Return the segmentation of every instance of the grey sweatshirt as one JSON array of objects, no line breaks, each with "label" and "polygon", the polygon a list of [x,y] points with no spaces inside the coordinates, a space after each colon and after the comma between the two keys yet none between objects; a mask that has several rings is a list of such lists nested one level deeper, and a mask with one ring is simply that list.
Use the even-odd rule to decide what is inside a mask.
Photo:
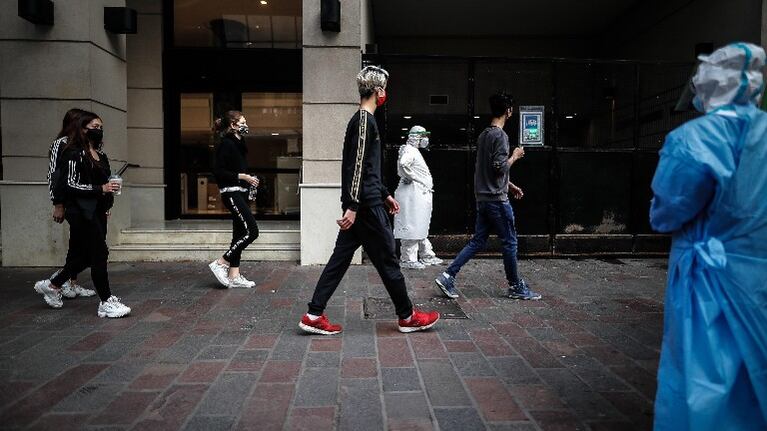
[{"label": "grey sweatshirt", "polygon": [[475,197],[478,202],[497,201],[508,201],[509,166],[510,148],[508,136],[501,128],[490,126],[481,132],[477,140],[477,156],[475,168]]}]

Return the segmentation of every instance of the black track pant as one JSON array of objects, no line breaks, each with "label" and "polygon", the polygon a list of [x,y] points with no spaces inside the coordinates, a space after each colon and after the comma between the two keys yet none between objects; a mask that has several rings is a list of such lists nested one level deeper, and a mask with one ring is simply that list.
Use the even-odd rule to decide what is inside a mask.
[{"label": "black track pant", "polygon": [[383,205],[379,205],[369,208],[360,208],[356,216],[356,221],[349,230],[343,230],[339,232],[333,253],[324,269],[316,286],[314,294],[308,310],[310,314],[321,315],[330,299],[349,267],[355,252],[361,245],[377,270],[395,306],[396,314],[401,318],[408,318],[412,313],[412,305],[407,292],[404,276],[401,272],[398,260],[395,253],[395,245],[389,217]]},{"label": "black track pant", "polygon": [[223,256],[226,261],[228,261],[231,267],[239,267],[242,251],[256,239],[259,237],[259,230],[255,219],[249,208],[246,192],[229,192],[221,194],[223,202],[232,215],[233,223],[233,236],[229,250]]},{"label": "black track pant", "polygon": [[65,266],[51,280],[52,284],[59,287],[73,276],[90,266],[92,281],[101,301],[106,301],[111,295],[107,270],[108,248],[106,242],[106,227],[107,219],[105,214],[95,215],[93,220],[89,220],[79,212],[75,213],[67,211],[65,217],[70,227],[70,245]]}]

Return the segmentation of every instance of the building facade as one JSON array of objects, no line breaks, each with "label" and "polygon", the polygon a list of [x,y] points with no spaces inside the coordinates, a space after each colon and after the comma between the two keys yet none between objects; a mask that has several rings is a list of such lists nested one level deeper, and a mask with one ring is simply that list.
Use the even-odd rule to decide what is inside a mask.
[{"label": "building facade", "polygon": [[[487,96],[500,88],[513,92],[519,105],[543,106],[546,129],[544,145],[530,149],[515,175],[529,196],[517,206],[523,253],[544,255],[601,253],[644,254],[664,252],[667,240],[652,233],[646,221],[648,186],[665,132],[692,117],[669,110],[693,68],[695,51],[741,39],[764,44],[766,8],[762,0],[734,0],[725,7],[715,0],[603,1],[587,7],[556,0],[532,8],[526,3],[483,0],[468,5],[457,2],[386,0],[341,0],[340,32],[321,30],[319,0],[53,0],[53,24],[36,24],[14,12],[24,0],[0,0],[0,112],[2,265],[8,266],[57,266],[66,254],[67,228],[52,221],[46,181],[47,152],[67,109],[77,107],[97,112],[105,122],[105,147],[114,167],[129,162],[124,193],[118,198],[110,220],[109,239],[112,260],[161,260],[213,258],[227,241],[226,213],[210,171],[217,138],[211,129],[215,118],[231,108],[243,111],[251,127],[248,162],[263,182],[253,208],[264,227],[248,259],[300,260],[303,264],[324,264],[332,250],[340,207],[340,157],[344,130],[359,101],[353,78],[364,63],[382,64],[391,71],[390,102],[377,115],[386,149],[386,179],[392,191],[397,182],[394,165],[403,130],[420,123],[432,131],[433,149],[427,154],[437,189],[432,233],[437,246],[450,254],[471,234],[473,223],[472,173],[475,137],[488,121]],[[136,33],[125,34],[105,29],[104,7],[129,8],[137,13]],[[515,142],[518,134],[517,117],[507,131]]]}]

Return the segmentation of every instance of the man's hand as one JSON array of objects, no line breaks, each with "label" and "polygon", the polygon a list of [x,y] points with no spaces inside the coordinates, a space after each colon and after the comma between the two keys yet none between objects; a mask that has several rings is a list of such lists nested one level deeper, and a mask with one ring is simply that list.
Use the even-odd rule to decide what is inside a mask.
[{"label": "man's hand", "polygon": [[61,224],[64,220],[64,208],[63,204],[56,204],[58,205],[54,205],[52,216],[54,221],[57,223]]},{"label": "man's hand", "polygon": [[525,156],[525,152],[524,148],[520,147],[517,147],[513,150],[512,155],[509,159],[509,166],[513,165],[516,161],[524,157]]},{"label": "man's hand", "polygon": [[341,219],[337,220],[337,224],[338,224],[341,230],[347,230],[352,227],[356,219],[356,212],[348,208]]},{"label": "man's hand", "polygon": [[400,206],[398,202],[391,196],[390,196],[386,199],[385,204],[390,214],[395,215],[393,214],[398,214],[400,210]]},{"label": "man's hand", "polygon": [[518,200],[523,198],[524,194],[523,190],[519,187],[510,182],[509,185],[509,190],[514,198]]}]

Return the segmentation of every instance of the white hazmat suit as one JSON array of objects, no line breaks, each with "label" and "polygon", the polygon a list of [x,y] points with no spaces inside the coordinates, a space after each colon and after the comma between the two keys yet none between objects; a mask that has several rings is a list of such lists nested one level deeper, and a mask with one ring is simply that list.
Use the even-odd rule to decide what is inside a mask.
[{"label": "white hazmat suit", "polygon": [[400,212],[394,218],[394,237],[401,240],[401,266],[410,269],[422,269],[427,265],[434,265],[441,264],[442,260],[436,257],[428,237],[432,208],[433,180],[429,169],[419,149],[428,147],[429,142],[428,133],[422,126],[415,126],[410,129],[406,143],[400,147],[397,166],[400,179],[398,187],[395,193],[395,198],[400,204]]}]

